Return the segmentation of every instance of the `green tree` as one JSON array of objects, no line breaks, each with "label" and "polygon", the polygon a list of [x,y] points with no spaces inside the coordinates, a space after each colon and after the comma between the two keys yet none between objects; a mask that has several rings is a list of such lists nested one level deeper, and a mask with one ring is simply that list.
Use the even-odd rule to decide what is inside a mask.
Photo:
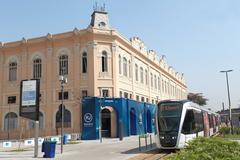
[{"label": "green tree", "polygon": [[202,93],[189,93],[187,97],[188,99],[189,100],[200,105],[201,106],[203,106],[207,104],[208,99],[203,96]]}]

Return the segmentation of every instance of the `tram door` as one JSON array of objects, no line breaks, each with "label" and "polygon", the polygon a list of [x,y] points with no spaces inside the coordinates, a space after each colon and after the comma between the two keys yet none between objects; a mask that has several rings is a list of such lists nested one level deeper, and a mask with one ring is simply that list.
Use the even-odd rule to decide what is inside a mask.
[{"label": "tram door", "polygon": [[111,113],[109,109],[106,108],[102,110],[101,115],[101,131],[102,137],[110,137],[111,135]]}]

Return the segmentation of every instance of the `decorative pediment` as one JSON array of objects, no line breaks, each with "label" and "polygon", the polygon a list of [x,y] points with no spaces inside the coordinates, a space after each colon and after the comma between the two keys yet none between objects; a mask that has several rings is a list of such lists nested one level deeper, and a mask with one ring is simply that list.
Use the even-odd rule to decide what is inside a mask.
[{"label": "decorative pediment", "polygon": [[144,53],[148,52],[147,51],[147,48],[142,40],[138,37],[132,37],[134,38],[130,38],[130,41],[133,47],[139,50]]},{"label": "decorative pediment", "polygon": [[0,48],[3,48],[4,44],[3,42],[0,42]]},{"label": "decorative pediment", "polygon": [[52,34],[48,33],[46,36],[46,37],[48,40],[52,40]]},{"label": "decorative pediment", "polygon": [[26,44],[27,42],[27,38],[26,40],[23,36],[22,40],[22,44]]},{"label": "decorative pediment", "polygon": [[73,31],[73,32],[75,35],[79,35],[79,29],[75,27]]}]

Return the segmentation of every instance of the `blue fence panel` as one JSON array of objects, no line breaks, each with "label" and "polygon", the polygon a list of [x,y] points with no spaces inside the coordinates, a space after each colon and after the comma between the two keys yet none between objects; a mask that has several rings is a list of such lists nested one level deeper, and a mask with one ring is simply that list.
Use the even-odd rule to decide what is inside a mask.
[{"label": "blue fence panel", "polygon": [[99,139],[100,118],[101,110],[107,107],[111,107],[116,113],[116,120],[117,120],[116,124],[117,136],[124,136],[122,137],[133,135],[138,135],[146,133],[146,132],[151,133],[155,130],[154,123],[156,105],[145,103],[135,101],[123,98],[108,98],[92,97],[88,97],[82,100],[82,137],[80,137],[84,140]]}]

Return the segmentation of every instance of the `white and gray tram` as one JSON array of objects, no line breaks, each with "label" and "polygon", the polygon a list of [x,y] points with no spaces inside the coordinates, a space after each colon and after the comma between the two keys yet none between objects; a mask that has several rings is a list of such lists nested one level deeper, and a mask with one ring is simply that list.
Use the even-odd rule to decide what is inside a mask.
[{"label": "white and gray tram", "polygon": [[156,141],[157,147],[161,149],[175,149],[184,148],[187,142],[198,136],[203,136],[208,137],[213,135],[218,132],[218,128],[220,123],[220,116],[212,111],[206,109],[202,109],[196,104],[192,102],[185,100],[166,100],[158,103],[156,111],[156,131],[157,129]]}]

